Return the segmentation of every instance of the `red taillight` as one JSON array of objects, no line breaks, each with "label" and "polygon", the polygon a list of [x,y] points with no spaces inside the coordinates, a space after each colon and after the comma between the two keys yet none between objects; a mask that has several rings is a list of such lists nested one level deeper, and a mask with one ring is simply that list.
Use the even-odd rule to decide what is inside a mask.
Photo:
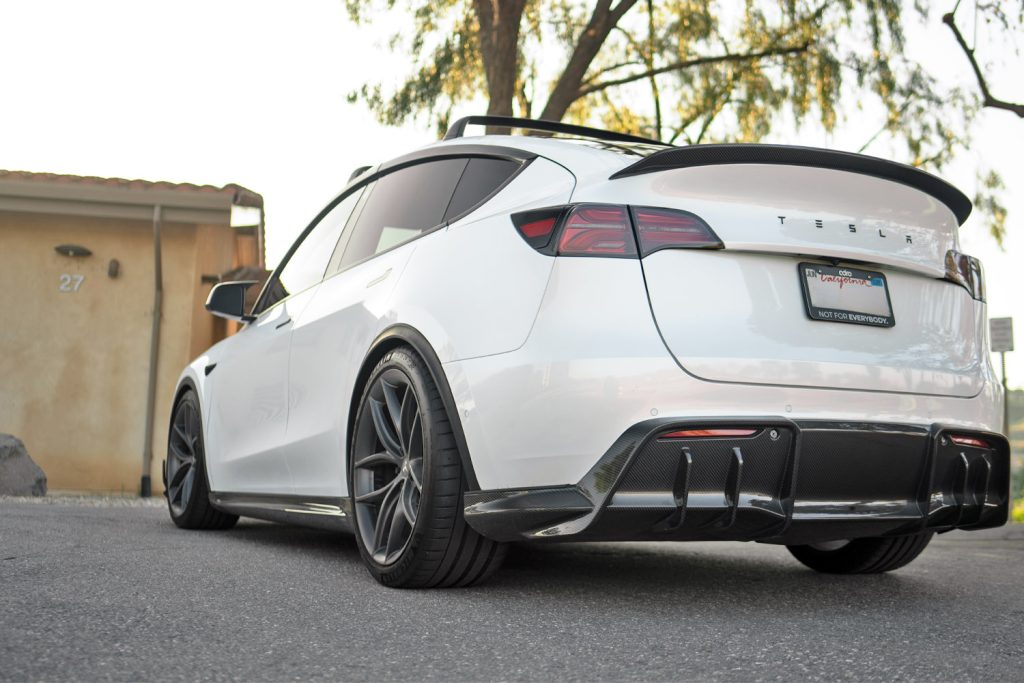
[{"label": "red taillight", "polygon": [[529,245],[538,250],[543,250],[547,247],[564,211],[564,207],[551,207],[542,209],[513,214],[512,218],[513,222],[520,234]]},{"label": "red taillight", "polygon": [[550,217],[528,223],[520,226],[520,230],[525,237],[529,239],[535,239],[549,236],[553,230],[556,222],[556,217]]},{"label": "red taillight", "polygon": [[632,207],[633,216],[642,257],[664,248],[723,248],[722,242],[706,223],[695,215],[684,211],[643,207]]},{"label": "red taillight", "polygon": [[960,285],[966,289],[974,299],[984,302],[986,298],[983,272],[981,262],[976,258],[954,250],[948,250],[946,257],[946,279]]},{"label": "red taillight", "polygon": [[668,248],[724,248],[723,244],[707,224],[697,216],[685,211],[647,207],[633,207],[605,204],[579,204],[544,208],[512,214],[512,220],[519,233],[530,246],[546,255],[597,256],[634,258]]},{"label": "red taillight", "polygon": [[697,429],[676,431],[662,435],[660,438],[697,438],[720,437],[742,437],[751,436],[757,433],[758,429],[744,429],[727,428],[723,429]]},{"label": "red taillight", "polygon": [[635,256],[637,252],[626,207],[609,205],[581,205],[574,208],[569,215],[561,232],[557,254],[562,255],[598,255]]},{"label": "red taillight", "polygon": [[950,438],[955,444],[963,446],[969,446],[988,449],[991,446],[985,441],[979,438],[963,435],[950,435]]}]

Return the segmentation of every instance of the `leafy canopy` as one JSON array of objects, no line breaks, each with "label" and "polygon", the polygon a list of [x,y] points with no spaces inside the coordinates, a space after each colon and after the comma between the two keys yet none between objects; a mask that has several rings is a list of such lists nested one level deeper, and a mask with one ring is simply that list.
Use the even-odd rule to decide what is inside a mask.
[{"label": "leafy canopy", "polygon": [[[743,2],[626,0],[586,2],[562,0],[347,0],[349,15],[355,23],[386,21],[395,27],[387,44],[392,51],[409,57],[410,71],[392,90],[370,81],[348,97],[366,103],[382,123],[396,125],[416,117],[427,117],[440,132],[447,128],[455,107],[486,103],[488,112],[592,124],[678,143],[761,141],[777,128],[812,124],[830,133],[849,115],[876,118],[877,130],[860,151],[884,140],[910,164],[938,171],[969,144],[970,124],[984,103],[974,92],[943,87],[925,68],[908,57],[903,25],[909,14],[927,17],[924,3],[909,9],[899,0],[748,0]],[[1003,183],[996,170],[979,170],[977,205],[986,214],[992,234],[1001,242],[1007,213],[997,197]],[[1023,18],[1006,12],[1004,4],[978,4],[975,12],[1011,34]]]}]

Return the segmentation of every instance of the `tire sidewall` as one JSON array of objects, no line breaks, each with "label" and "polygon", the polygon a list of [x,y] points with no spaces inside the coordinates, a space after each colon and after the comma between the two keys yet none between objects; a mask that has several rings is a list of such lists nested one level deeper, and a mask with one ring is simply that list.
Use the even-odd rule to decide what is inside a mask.
[{"label": "tire sidewall", "polygon": [[[437,436],[435,426],[439,419],[447,419],[447,415],[438,415],[435,407],[431,406],[427,382],[433,380],[423,362],[415,355],[404,347],[387,352],[374,368],[363,388],[349,441],[347,473],[349,495],[352,496],[353,529],[359,551],[368,568],[377,580],[385,584],[402,583],[406,577],[413,575],[424,560],[420,552],[428,526],[428,520],[433,519],[435,504],[434,494],[439,458],[435,444]],[[388,565],[383,565],[375,561],[364,543],[359,526],[358,508],[354,500],[354,456],[358,430],[368,406],[367,399],[374,385],[383,373],[390,369],[398,369],[408,380],[419,408],[423,441],[424,462],[419,507],[409,541],[398,560]]]},{"label": "tire sidewall", "polygon": [[195,457],[196,461],[193,467],[197,468],[197,476],[189,500],[184,503],[181,515],[176,515],[167,492],[165,489],[169,513],[173,521],[180,526],[188,524],[197,513],[197,508],[201,505],[200,501],[202,496],[208,496],[209,488],[206,467],[205,447],[202,424],[202,415],[200,403],[194,390],[189,389],[184,392],[176,403],[172,415],[168,433],[168,451],[170,447],[170,441],[173,435],[173,426],[179,410],[186,402],[191,403],[199,418],[199,429]]}]

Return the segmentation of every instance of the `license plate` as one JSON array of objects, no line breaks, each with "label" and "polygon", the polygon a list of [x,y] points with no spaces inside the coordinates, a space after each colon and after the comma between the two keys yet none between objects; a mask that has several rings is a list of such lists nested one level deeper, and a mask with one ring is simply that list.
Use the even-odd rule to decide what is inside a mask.
[{"label": "license plate", "polygon": [[895,323],[884,273],[850,268],[808,263],[799,263],[799,273],[807,312],[810,318],[816,320],[886,327],[892,327]]}]

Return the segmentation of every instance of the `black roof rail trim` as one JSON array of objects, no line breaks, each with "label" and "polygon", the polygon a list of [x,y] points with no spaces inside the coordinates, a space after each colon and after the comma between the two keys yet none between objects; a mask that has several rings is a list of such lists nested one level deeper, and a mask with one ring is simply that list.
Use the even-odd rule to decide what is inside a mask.
[{"label": "black roof rail trim", "polygon": [[[352,188],[377,179],[387,174],[415,164],[451,158],[470,158],[479,157],[503,159],[524,164],[537,158],[537,154],[523,149],[487,144],[460,144],[457,145],[433,146],[421,149],[387,161],[375,167],[360,167],[358,174],[353,173],[339,195],[344,195]],[[324,209],[324,213],[333,208],[333,204]],[[319,220],[319,216],[314,220]]]},{"label": "black roof rail trim", "polygon": [[444,136],[443,140],[450,140],[464,137],[466,125],[476,125],[499,126],[545,132],[560,133],[601,140],[649,144],[672,147],[669,143],[633,135],[547,120],[500,116],[481,115],[461,118],[454,122]]},{"label": "black roof rail trim", "polygon": [[613,174],[609,179],[615,179],[672,169],[714,165],[739,164],[772,164],[817,167],[859,173],[902,183],[926,193],[943,203],[953,212],[959,224],[963,224],[972,211],[972,202],[960,190],[938,177],[911,166],[875,157],[847,152],[798,146],[763,144],[707,144],[672,148],[652,154]]},{"label": "black roof rail trim", "polygon": [[523,149],[496,145],[463,143],[455,145],[442,145],[426,147],[387,161],[380,165],[376,173],[381,174],[406,166],[425,161],[464,157],[484,157],[504,159],[522,162],[530,161],[537,157],[536,153]]}]

